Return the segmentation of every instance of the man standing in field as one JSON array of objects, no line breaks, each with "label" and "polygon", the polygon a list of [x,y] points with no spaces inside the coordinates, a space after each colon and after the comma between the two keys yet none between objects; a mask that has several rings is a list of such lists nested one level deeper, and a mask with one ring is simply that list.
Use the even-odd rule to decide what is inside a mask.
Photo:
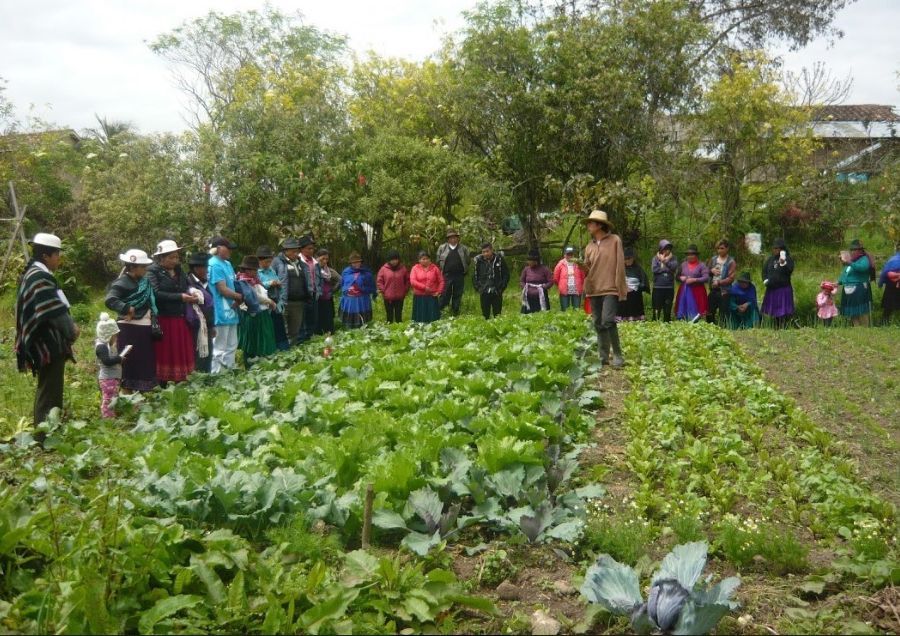
[{"label": "man standing in field", "polygon": [[583,291],[590,301],[594,324],[598,337],[598,347],[601,364],[608,365],[610,348],[613,352],[612,367],[621,368],[624,364],[616,320],[619,301],[625,301],[628,292],[625,275],[624,252],[620,237],[611,233],[613,227],[605,211],[595,210],[584,221],[593,240],[586,246],[584,264],[586,272]]},{"label": "man standing in field", "polygon": [[448,229],[446,237],[447,241],[438,248],[437,255],[437,264],[443,275],[445,282],[445,288],[440,300],[440,309],[442,310],[450,305],[452,315],[459,316],[464,289],[465,278],[472,260],[469,249],[460,243],[460,235],[455,229]]},{"label": "man standing in field", "polygon": [[54,407],[62,408],[63,404],[65,363],[68,358],[74,360],[72,346],[78,335],[78,329],[71,316],[68,302],[53,274],[61,263],[61,241],[56,235],[39,233],[30,241],[33,255],[20,279],[16,302],[16,334],[15,347],[18,369],[22,371],[30,370],[38,378],[34,404],[34,424],[40,424]]},{"label": "man standing in field", "polygon": [[485,319],[501,315],[503,294],[510,281],[510,272],[502,255],[495,252],[492,243],[486,242],[481,245],[481,254],[475,257],[474,264],[473,286],[479,294],[482,313]]},{"label": "man standing in field", "polygon": [[235,359],[238,343],[238,328],[239,318],[237,309],[244,297],[235,290],[235,272],[230,261],[231,251],[237,247],[224,237],[216,237],[210,243],[212,255],[208,262],[208,273],[209,289],[213,298],[216,334],[213,340],[213,357],[210,370],[214,374],[235,368]]},{"label": "man standing in field", "polygon": [[304,298],[305,286],[300,274],[299,263],[300,244],[296,238],[286,238],[282,244],[282,251],[274,257],[271,266],[280,281],[279,296],[276,302],[276,310],[283,315],[287,327],[285,327],[289,345],[297,344],[303,322]]}]

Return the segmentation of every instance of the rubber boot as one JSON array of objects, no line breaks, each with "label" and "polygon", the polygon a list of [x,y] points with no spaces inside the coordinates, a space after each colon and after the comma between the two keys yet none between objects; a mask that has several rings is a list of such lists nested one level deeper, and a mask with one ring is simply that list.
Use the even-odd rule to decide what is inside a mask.
[{"label": "rubber boot", "polygon": [[617,327],[613,327],[608,332],[611,343],[613,353],[612,366],[615,368],[620,368],[624,366],[624,360],[622,354],[621,346]]},{"label": "rubber boot", "polygon": [[600,363],[605,366],[610,364],[609,363],[610,339],[609,330],[598,331],[598,348]]}]

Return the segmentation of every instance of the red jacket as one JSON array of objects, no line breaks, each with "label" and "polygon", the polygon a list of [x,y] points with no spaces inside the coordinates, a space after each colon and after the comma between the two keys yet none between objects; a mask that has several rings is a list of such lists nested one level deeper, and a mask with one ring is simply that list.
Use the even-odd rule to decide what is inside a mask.
[{"label": "red jacket", "polygon": [[445,284],[443,276],[439,268],[434,264],[430,265],[426,271],[421,265],[417,264],[412,267],[410,275],[410,282],[413,289],[414,295],[425,296],[430,296],[443,293]]},{"label": "red jacket", "polygon": [[394,301],[401,300],[405,298],[410,288],[409,273],[406,267],[402,264],[398,265],[397,269],[391,268],[388,264],[384,264],[377,273],[376,285],[383,298],[387,301]]},{"label": "red jacket", "polygon": [[[553,276],[553,280],[559,291],[560,295],[568,295],[568,281],[567,262],[564,257],[557,264],[554,269]],[[579,264],[573,262],[575,269],[574,275],[577,295],[581,295],[583,291],[585,276],[585,272]]]}]

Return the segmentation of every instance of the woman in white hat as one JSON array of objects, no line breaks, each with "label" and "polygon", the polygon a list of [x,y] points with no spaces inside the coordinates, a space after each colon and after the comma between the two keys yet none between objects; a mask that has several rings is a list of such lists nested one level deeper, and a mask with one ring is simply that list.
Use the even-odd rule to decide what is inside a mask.
[{"label": "woman in white hat", "polygon": [[118,323],[120,330],[118,337],[118,346],[123,349],[131,344],[132,349],[126,360],[123,361],[121,386],[124,392],[149,391],[157,386],[154,334],[156,321],[156,308],[153,290],[146,276],[147,268],[153,262],[142,249],[130,249],[118,256],[124,267],[119,277],[110,284],[105,301],[106,307],[118,313]]},{"label": "woman in white hat", "polygon": [[18,369],[23,372],[27,370],[37,376],[37,387],[34,403],[34,424],[45,420],[52,408],[62,408],[63,402],[65,360],[73,359],[72,346],[78,335],[78,329],[69,313],[69,304],[53,275],[61,260],[61,241],[57,236],[39,232],[30,242],[32,246],[32,256],[19,280],[16,304],[16,333],[15,348]]},{"label": "woman in white hat", "polygon": [[158,321],[163,336],[155,341],[156,376],[161,385],[165,387],[168,382],[182,382],[194,371],[195,365],[194,344],[186,317],[186,306],[197,303],[199,299],[188,291],[188,280],[180,264],[180,253],[183,248],[178,246],[176,242],[171,240],[162,240],[153,255],[155,262],[147,270],[147,277],[154,292],[158,314]]}]

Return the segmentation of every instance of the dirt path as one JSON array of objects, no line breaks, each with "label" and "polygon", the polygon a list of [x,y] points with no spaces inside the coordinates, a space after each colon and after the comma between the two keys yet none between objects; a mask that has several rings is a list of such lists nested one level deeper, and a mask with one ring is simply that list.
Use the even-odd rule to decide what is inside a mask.
[{"label": "dirt path", "polygon": [[621,371],[604,370],[600,380],[599,389],[603,395],[605,406],[598,414],[594,435],[596,446],[583,453],[581,461],[584,466],[602,466],[607,471],[602,480],[603,485],[607,488],[609,503],[620,503],[627,494],[634,491],[637,481],[626,463],[626,446],[628,439],[624,423],[624,401],[630,391],[630,383],[625,373]]},{"label": "dirt path", "polygon": [[900,507],[900,406],[898,381],[900,367],[900,328],[872,328],[868,329],[805,329],[777,332],[769,330],[753,330],[734,334],[745,353],[762,368],[768,381],[794,400],[817,423],[843,442],[849,454],[857,463],[861,476],[877,494]]}]

